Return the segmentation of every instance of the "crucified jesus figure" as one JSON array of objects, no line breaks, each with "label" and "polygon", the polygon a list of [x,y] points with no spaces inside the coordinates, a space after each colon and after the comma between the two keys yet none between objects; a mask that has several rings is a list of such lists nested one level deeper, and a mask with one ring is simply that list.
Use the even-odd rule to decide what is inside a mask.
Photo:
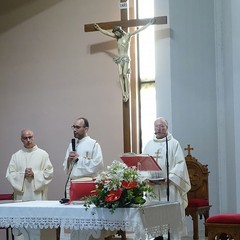
[{"label": "crucified jesus figure", "polygon": [[114,27],[112,31],[108,31],[101,28],[98,24],[94,24],[95,29],[106,35],[116,39],[117,40],[118,56],[114,57],[113,60],[118,66],[119,78],[122,91],[123,101],[127,102],[129,98],[129,78],[130,70],[129,65],[130,63],[129,50],[131,38],[132,36],[137,34],[141,31],[145,29],[149,26],[155,22],[155,21],[156,20],[152,19],[146,25],[140,28],[133,32],[126,32],[119,26]]}]

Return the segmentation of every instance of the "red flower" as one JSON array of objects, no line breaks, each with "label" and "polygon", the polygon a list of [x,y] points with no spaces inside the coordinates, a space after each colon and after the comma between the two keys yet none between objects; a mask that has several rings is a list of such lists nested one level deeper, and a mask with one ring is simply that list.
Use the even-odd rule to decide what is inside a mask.
[{"label": "red flower", "polygon": [[109,193],[105,198],[105,202],[114,202],[118,200],[120,198],[122,191],[119,187],[117,190],[113,190],[109,192]]},{"label": "red flower", "polygon": [[122,187],[126,189],[132,189],[137,187],[138,185],[138,183],[133,181],[128,181],[124,180],[123,182],[122,180]]}]

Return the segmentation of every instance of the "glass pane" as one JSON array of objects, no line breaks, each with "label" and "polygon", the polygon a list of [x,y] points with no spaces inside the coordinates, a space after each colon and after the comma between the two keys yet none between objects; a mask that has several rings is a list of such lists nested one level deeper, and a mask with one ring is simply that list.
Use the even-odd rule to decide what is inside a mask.
[{"label": "glass pane", "polygon": [[[143,31],[139,34],[139,72],[141,81],[153,81],[155,78],[155,45],[154,30],[153,26],[149,26],[148,28]],[[154,15],[154,0],[139,0],[138,3],[138,7],[139,18],[152,18]]]},{"label": "glass pane", "polygon": [[141,109],[140,107],[141,119],[141,127],[142,147],[142,151],[148,141],[153,138],[154,134],[154,121],[156,117],[156,100],[155,83],[146,83],[141,85],[140,93]]},{"label": "glass pane", "polygon": [[[150,27],[141,32],[138,36],[139,42],[139,68],[140,84],[139,82],[140,90],[140,98],[141,134],[142,151],[148,141],[153,138],[154,134],[154,121],[156,117],[156,103],[155,80],[155,46],[154,27],[150,25]],[[152,18],[154,15],[154,0],[138,0],[138,10],[139,18]]]}]

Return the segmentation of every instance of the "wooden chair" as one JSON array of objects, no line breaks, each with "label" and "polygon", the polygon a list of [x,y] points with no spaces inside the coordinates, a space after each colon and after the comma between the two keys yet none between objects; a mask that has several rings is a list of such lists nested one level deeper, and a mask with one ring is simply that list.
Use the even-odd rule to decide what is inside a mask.
[{"label": "wooden chair", "polygon": [[[13,192],[12,194],[0,194],[0,201],[13,200],[14,198]],[[10,235],[11,233],[12,237],[12,240],[14,240],[14,238],[12,233],[12,229],[11,227],[3,228],[5,227],[0,227],[0,229],[6,229],[6,240],[10,240],[11,238],[10,239]],[[9,231],[10,233],[9,235]]]},{"label": "wooden chair", "polygon": [[[190,151],[194,149],[189,147],[191,146],[189,144],[187,149],[186,147],[185,150],[188,150],[188,155],[185,157],[189,175],[191,184],[191,188],[189,192],[188,193],[188,206],[185,210],[186,217],[187,216],[191,216],[193,223],[193,239],[195,240],[199,239],[198,226],[198,219],[204,217],[204,222],[209,217],[209,213],[211,205],[209,205],[208,179],[209,172],[208,169],[208,165],[203,165],[195,158],[191,156]],[[205,236],[207,236],[208,235],[206,227],[205,228]]]},{"label": "wooden chair", "polygon": [[240,214],[236,214],[232,213],[234,214],[217,214],[209,217],[206,222],[205,224],[208,231],[208,240],[216,240],[214,239],[223,240],[233,240],[240,239]]}]

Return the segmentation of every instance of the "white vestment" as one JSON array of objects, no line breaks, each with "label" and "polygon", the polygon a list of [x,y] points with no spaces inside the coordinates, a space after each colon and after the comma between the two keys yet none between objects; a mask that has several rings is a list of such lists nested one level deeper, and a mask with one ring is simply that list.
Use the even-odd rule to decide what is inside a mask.
[{"label": "white vestment", "polygon": [[[176,139],[173,138],[172,134],[168,133],[167,139],[168,147],[169,176],[170,183],[169,190],[169,201],[175,201],[179,202],[181,207],[182,221],[182,230],[181,235],[186,235],[187,233],[185,221],[185,209],[188,205],[187,192],[190,190],[191,186],[187,168],[183,152],[179,143]],[[165,179],[167,176],[167,170],[166,165],[167,167],[166,156],[166,138],[158,139],[155,136],[152,141],[151,139],[146,145],[143,152],[144,154],[148,154],[154,157],[161,168]],[[157,195],[161,201],[167,201],[167,184],[161,184],[154,187]]]},{"label": "white vestment", "polygon": [[[48,184],[52,181],[53,175],[53,167],[50,161],[49,156],[47,152],[39,148],[35,145],[34,147],[30,149],[24,148],[13,154],[6,172],[6,177],[12,186],[14,190],[14,200],[21,200],[25,201],[32,200],[46,200],[47,196]],[[34,173],[34,178],[24,178],[26,168],[31,168]]]},{"label": "white vestment", "polygon": [[[14,190],[14,199],[17,200],[29,201],[30,200],[47,200],[48,184],[52,181],[53,175],[53,167],[50,161],[49,156],[47,152],[39,148],[35,145],[34,147],[30,149],[24,148],[13,154],[6,172],[6,177],[12,186]],[[31,236],[36,237],[36,239],[40,238],[40,229],[28,229],[29,233],[31,230]],[[25,168],[32,168],[33,174],[34,172],[34,177],[25,178]],[[20,231],[17,229],[15,229],[15,240],[23,240],[24,238]]]},{"label": "white vestment", "polygon": [[[65,160],[63,164],[64,169],[67,175],[71,174],[70,175],[69,180],[73,179],[77,179],[83,177],[89,177],[93,178],[97,176],[103,169],[103,158],[101,148],[99,144],[93,139],[88,136],[87,136],[82,139],[77,141],[76,148],[76,152],[77,152],[79,156],[77,162],[73,162],[72,164],[69,164],[68,160],[69,154],[72,150],[72,146],[71,143],[70,143],[66,153]],[[69,182],[71,181],[68,181],[67,188],[67,198],[69,198]]]},{"label": "white vestment", "polygon": [[[89,177],[93,178],[97,176],[103,169],[103,160],[102,151],[100,145],[93,139],[87,136],[82,139],[76,141],[76,151],[79,156],[77,161],[73,161],[70,165],[68,160],[69,154],[72,150],[72,144],[70,143],[66,152],[65,161],[64,159],[63,165],[65,173],[68,175],[68,180],[66,188],[66,197],[69,198],[70,180],[74,179],[78,179],[84,177]],[[63,240],[69,240],[70,238],[79,234],[79,231],[73,231],[65,230],[61,228],[60,239]]]}]

